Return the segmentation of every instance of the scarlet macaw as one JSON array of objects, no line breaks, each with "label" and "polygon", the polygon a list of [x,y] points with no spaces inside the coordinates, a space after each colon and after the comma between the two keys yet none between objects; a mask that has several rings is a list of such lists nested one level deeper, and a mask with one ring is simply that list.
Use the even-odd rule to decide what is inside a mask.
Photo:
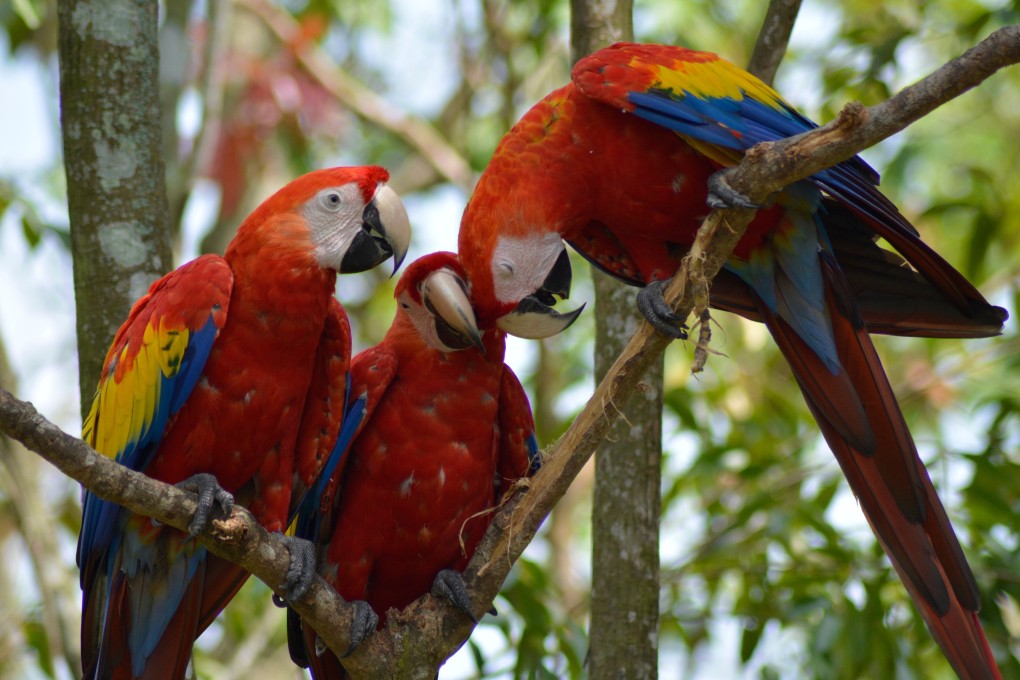
[{"label": "scarlet macaw", "polygon": [[[228,513],[234,499],[247,507],[270,532],[287,528],[302,493],[312,484],[338,433],[343,412],[351,339],[345,312],[333,296],[337,273],[364,271],[393,256],[398,267],[409,243],[409,222],[399,198],[387,185],[388,173],[380,167],[345,167],[314,171],[295,180],[266,200],[242,223],[223,256],[204,255],[156,281],[136,304],[114,338],[91,409],[83,426],[83,439],[99,452],[151,477],[199,492],[200,508],[191,526],[199,532],[216,506]],[[86,678],[183,678],[194,641],[248,578],[248,572],[208,553],[188,535],[129,512],[86,492],[77,556],[83,591],[83,671]],[[315,552],[288,538],[294,572],[283,591],[295,598],[310,584],[314,568],[306,564]]]},{"label": "scarlet macaw", "polygon": [[[997,678],[998,670],[978,620],[979,595],[971,570],[918,454],[868,332],[937,337],[980,337],[999,334],[1006,312],[990,305],[966,279],[919,239],[918,233],[877,188],[878,174],[857,156],[784,189],[755,218],[711,290],[712,305],[765,323],[789,362],[811,409],[876,534],[954,669],[964,678]],[[654,326],[676,337],[683,331],[662,299],[662,283],[676,271],[707,211],[706,200],[730,199],[713,176],[759,142],[784,138],[816,127],[763,82],[718,56],[677,47],[620,43],[592,54],[574,65],[572,83],[551,93],[531,109],[500,142],[464,213],[459,238],[460,257],[470,280],[480,319],[518,335],[521,323],[544,317],[554,324],[559,316],[550,306],[566,281],[564,239],[606,273],[642,288],[637,305]],[[903,256],[876,246],[875,238],[882,237]]]},{"label": "scarlet macaw", "polygon": [[[380,344],[358,354],[351,363],[351,397],[357,401],[349,420],[359,425],[349,448],[308,517],[302,508],[298,532],[321,545],[320,572],[344,599],[367,602],[373,613],[358,612],[353,640],[358,641],[384,622],[389,608],[403,608],[428,591],[445,596],[474,619],[470,599],[459,573],[468,562],[490,522],[493,508],[514,482],[538,466],[537,445],[529,402],[515,374],[504,364],[505,334],[496,328],[477,328],[463,272],[455,253],[436,252],[409,264],[394,290],[398,306],[392,326]],[[289,631],[292,656],[299,665],[310,666],[315,680],[346,677],[336,657],[317,642],[314,632],[291,613]]]}]

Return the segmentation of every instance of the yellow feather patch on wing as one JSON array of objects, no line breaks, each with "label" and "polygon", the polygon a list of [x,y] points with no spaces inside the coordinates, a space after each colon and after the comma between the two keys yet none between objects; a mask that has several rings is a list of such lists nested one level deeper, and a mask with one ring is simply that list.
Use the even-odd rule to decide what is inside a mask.
[{"label": "yellow feather patch on wing", "polygon": [[739,101],[746,97],[753,99],[774,108],[788,105],[776,91],[760,80],[729,62],[722,59],[708,62],[675,62],[669,65],[653,65],[655,80],[653,87],[704,99],[719,98],[727,98]]},{"label": "yellow feather patch on wing", "polygon": [[163,317],[150,319],[142,335],[140,346],[134,348],[126,343],[107,373],[101,380],[91,408],[83,426],[83,439],[102,455],[118,459],[130,445],[138,441],[148,432],[163,400],[169,396],[161,393],[166,386],[165,380],[174,378],[178,373],[190,336],[188,329],[170,326]]}]

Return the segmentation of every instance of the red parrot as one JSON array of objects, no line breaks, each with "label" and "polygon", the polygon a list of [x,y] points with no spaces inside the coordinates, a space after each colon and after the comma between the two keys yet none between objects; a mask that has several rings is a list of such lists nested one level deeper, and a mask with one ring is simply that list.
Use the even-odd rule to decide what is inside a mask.
[{"label": "red parrot", "polygon": [[[315,171],[296,179],[261,204],[241,225],[223,256],[204,255],[161,278],[136,302],[109,349],[94,402],[83,426],[83,439],[101,453],[147,475],[198,492],[200,507],[192,523],[193,534],[202,528],[216,508],[228,512],[235,499],[247,507],[270,532],[287,528],[304,491],[312,485],[333,444],[343,415],[351,340],[346,314],[333,296],[337,273],[366,271],[392,255],[398,267],[409,242],[409,224],[399,197],[387,186],[388,173],[380,167],[347,167]],[[184,678],[194,641],[248,578],[248,572],[208,553],[187,534],[131,513],[86,491],[77,558],[83,592],[82,642],[84,678]],[[302,595],[314,573],[314,550],[288,538],[293,570],[282,590],[291,598]]]},{"label": "red parrot", "polygon": [[[470,599],[460,576],[490,522],[493,510],[512,483],[534,471],[539,462],[530,405],[518,379],[504,362],[505,334],[494,327],[478,329],[461,265],[454,253],[439,252],[424,256],[408,266],[394,290],[398,306],[393,324],[380,344],[358,354],[350,364],[351,395],[356,401],[348,422],[357,424],[351,445],[318,500],[311,516],[299,515],[298,532],[323,547],[319,571],[343,598],[368,604],[356,617],[355,643],[384,622],[389,608],[402,609],[426,592],[445,596],[474,620]],[[315,680],[346,677],[336,657],[317,642],[314,631],[291,613],[289,631],[292,658],[301,666],[310,666]]]},{"label": "red parrot", "polygon": [[[606,273],[641,288],[638,309],[662,332],[682,338],[679,320],[662,301],[662,285],[677,269],[707,211],[707,202],[744,203],[715,173],[737,163],[747,149],[760,142],[784,138],[816,127],[763,82],[714,54],[667,46],[620,43],[584,58],[573,69],[572,82],[536,103],[500,142],[465,211],[459,236],[460,257],[470,280],[480,323],[493,323],[515,335],[523,322],[560,316],[549,307],[569,279],[562,238]],[[1000,675],[977,617],[979,594],[971,570],[912,440],[869,334],[874,332],[935,337],[981,337],[999,334],[1007,314],[989,304],[962,275],[920,240],[918,233],[877,188],[878,174],[857,156],[784,189],[760,210],[712,288],[712,305],[765,323],[789,363],[811,409],[876,534],[953,668],[963,678],[994,678]],[[900,255],[876,245],[883,237]]]}]

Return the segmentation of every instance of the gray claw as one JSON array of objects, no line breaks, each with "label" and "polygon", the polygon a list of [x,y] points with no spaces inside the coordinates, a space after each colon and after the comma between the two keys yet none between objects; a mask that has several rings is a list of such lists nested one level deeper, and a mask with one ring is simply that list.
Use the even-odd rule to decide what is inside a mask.
[{"label": "gray claw", "polygon": [[282,596],[273,595],[273,603],[279,607],[284,607],[304,596],[313,582],[316,572],[316,550],[314,544],[308,540],[276,533],[285,544],[290,554],[290,562],[287,575],[284,583],[281,587]]},{"label": "gray claw", "polygon": [[198,496],[196,511],[189,525],[189,533],[194,536],[199,535],[208,525],[212,517],[213,508],[218,507],[223,517],[227,517],[231,513],[234,499],[232,495],[221,487],[213,475],[206,473],[198,473],[174,485],[179,489],[194,493]]},{"label": "gray claw", "polygon": [[478,620],[473,613],[470,595],[461,573],[451,569],[443,569],[436,576],[431,589],[432,596],[445,598],[477,624]]},{"label": "gray claw", "polygon": [[[346,658],[376,630],[379,622],[379,617],[368,603],[363,600],[350,601],[354,608],[350,636],[350,645],[341,658]],[[317,640],[316,653],[319,653]]]},{"label": "gray claw", "polygon": [[637,306],[639,310],[649,323],[659,332],[671,338],[685,340],[688,336],[686,326],[683,322],[683,318],[674,312],[670,306],[664,301],[663,291],[668,282],[665,281],[654,281],[637,292]]},{"label": "gray claw", "polygon": [[713,209],[718,208],[724,209],[732,208],[758,209],[764,207],[750,201],[748,197],[732,188],[726,178],[727,170],[721,170],[712,174],[708,180],[709,193],[707,199],[708,206]]}]

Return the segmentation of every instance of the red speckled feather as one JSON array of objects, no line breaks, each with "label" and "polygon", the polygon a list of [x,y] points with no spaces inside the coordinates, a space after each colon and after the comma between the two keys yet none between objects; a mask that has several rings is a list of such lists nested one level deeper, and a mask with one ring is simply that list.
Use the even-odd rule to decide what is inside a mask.
[{"label": "red speckled feather", "polygon": [[[189,360],[189,353],[171,351],[175,342],[191,349],[201,339],[209,352],[182,369],[195,388],[178,400],[160,432],[132,429],[119,445],[103,452],[157,479],[174,484],[199,473],[209,473],[270,531],[283,531],[290,520],[293,484],[302,492],[312,482],[342,419],[345,374],[350,358],[349,330],[344,312],[332,296],[337,272],[323,266],[306,216],[334,215],[314,200],[319,191],[354,184],[350,214],[358,217],[388,174],[381,168],[335,168],[308,173],[269,198],[245,220],[223,258],[207,255],[167,276],[137,305],[115,340],[93,415],[85,427],[88,440],[107,422],[132,422],[139,417],[123,394],[141,394],[133,408],[157,412],[169,402],[131,386],[161,384],[154,359],[145,364],[121,358],[120,345],[140,340],[151,317],[192,330],[190,337],[179,333],[156,337],[164,365]],[[185,534],[112,506],[112,512],[87,511],[79,549],[85,610],[82,633],[84,671],[87,677],[183,677],[194,640],[243,584],[248,574],[234,565],[209,555]],[[320,227],[353,234],[361,230],[360,219],[333,222],[326,216]],[[215,336],[196,332],[208,316],[215,322]],[[85,506],[101,507],[95,498]],[[114,379],[116,389],[103,390]]]},{"label": "red speckled feather", "polygon": [[[440,352],[426,345],[402,309],[381,344],[356,355],[351,365],[352,396],[367,394],[365,417],[344,462],[320,505],[321,535],[328,543],[320,570],[344,599],[368,601],[384,625],[389,608],[401,609],[428,591],[441,569],[463,570],[491,520],[491,512],[503,492],[530,471],[534,424],[527,398],[516,377],[504,364],[504,334],[491,330],[484,334],[485,355],[474,348],[453,352]],[[321,656],[306,654],[313,675],[317,680],[346,677],[335,657],[328,652]],[[314,649],[314,632],[306,625],[303,632],[306,650]],[[414,264],[404,274],[412,277]]]}]

